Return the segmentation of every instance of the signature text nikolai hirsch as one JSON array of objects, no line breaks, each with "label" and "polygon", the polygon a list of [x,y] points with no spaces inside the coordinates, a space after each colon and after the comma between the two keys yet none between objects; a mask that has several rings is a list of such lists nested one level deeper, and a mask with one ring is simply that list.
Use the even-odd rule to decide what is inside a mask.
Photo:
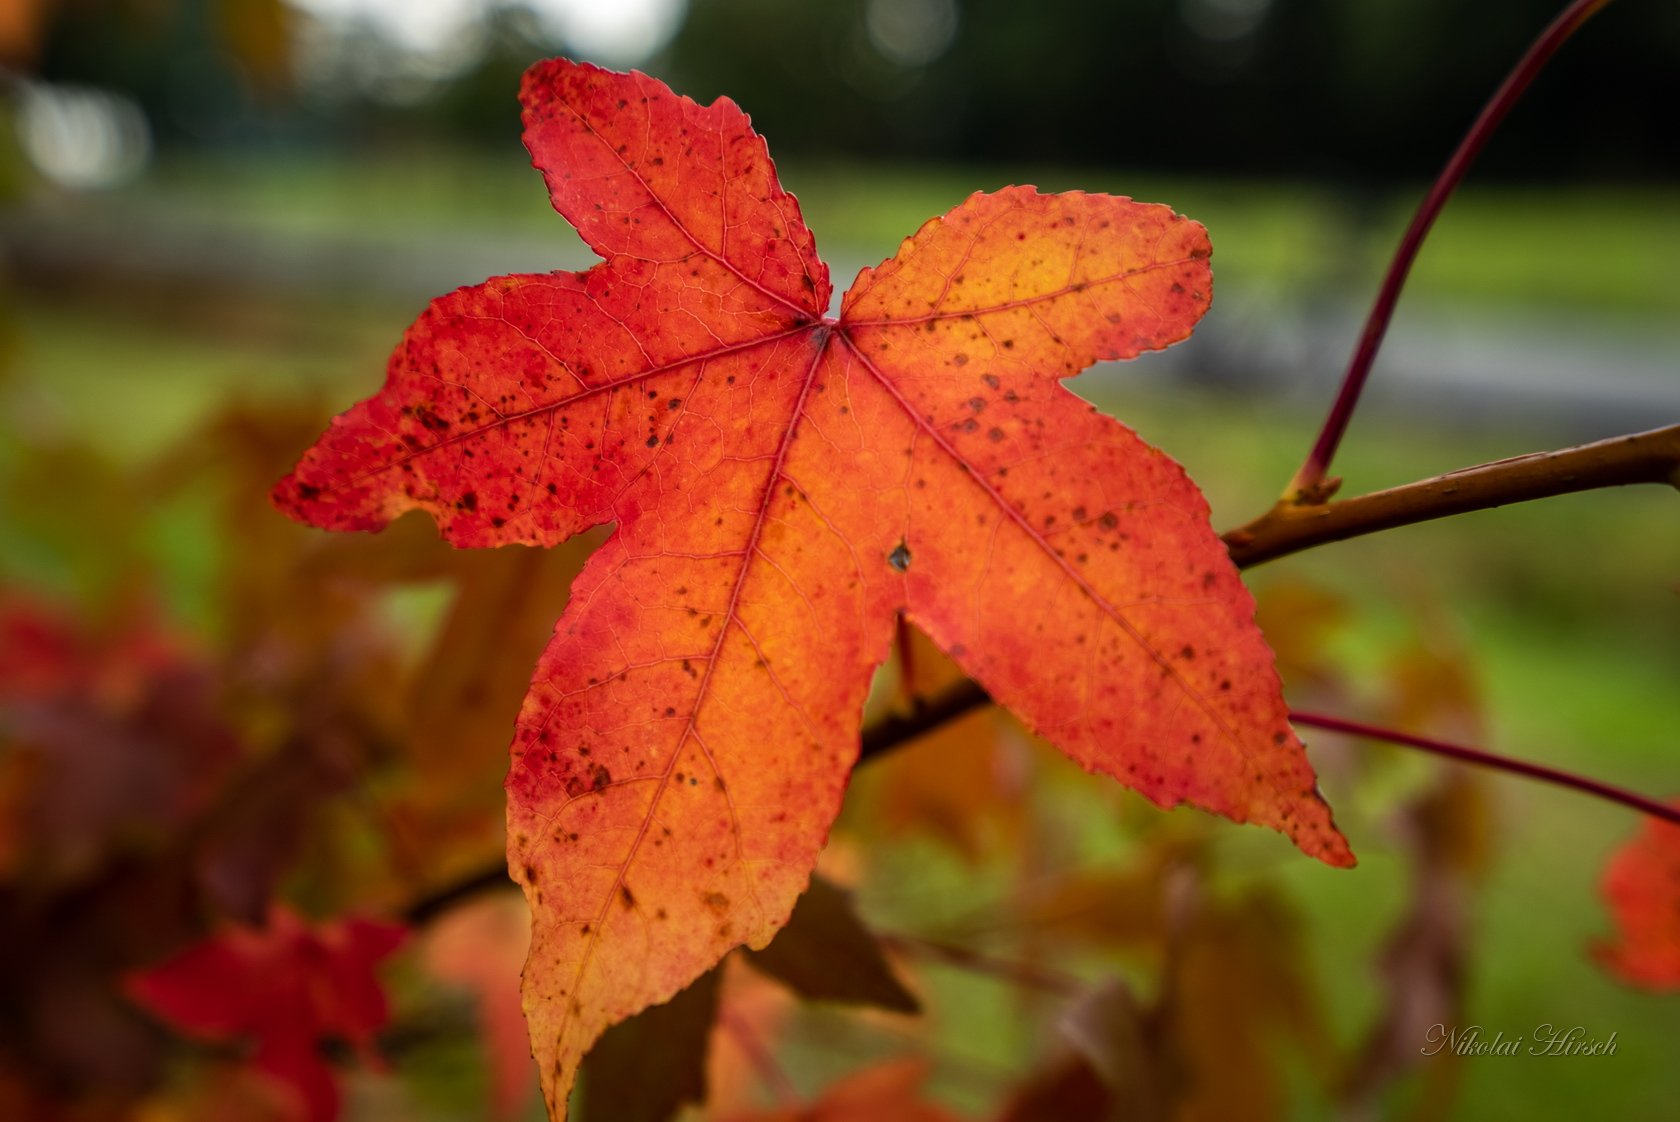
[{"label": "signature text nikolai hirsch", "polygon": [[1423,1055],[1432,1056],[1444,1051],[1460,1056],[1613,1056],[1617,1050],[1617,1032],[1613,1031],[1605,1039],[1592,1035],[1582,1026],[1557,1026],[1545,1023],[1537,1026],[1529,1036],[1506,1036],[1502,1030],[1489,1036],[1480,1025],[1461,1027],[1436,1024],[1427,1031],[1425,1044],[1420,1050]]}]

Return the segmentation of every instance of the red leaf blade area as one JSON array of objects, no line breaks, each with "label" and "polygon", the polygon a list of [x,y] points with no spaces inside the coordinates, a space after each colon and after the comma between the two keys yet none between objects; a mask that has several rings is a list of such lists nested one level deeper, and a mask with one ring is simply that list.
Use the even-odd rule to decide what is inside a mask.
[{"label": "red leaf blade area", "polygon": [[823,319],[831,288],[794,200],[779,188],[763,141],[728,100],[702,108],[649,78],[556,61],[536,65],[524,81],[527,143],[559,209],[606,260],[586,273],[499,278],[434,301],[392,356],[384,392],[344,414],[275,493],[292,516],[333,529],[375,529],[410,507],[428,510],[455,545],[550,544],[591,525],[617,523],[612,539],[591,558],[537,670],[516,731],[509,787],[509,864],[534,906],[525,1003],[549,1107],[558,1117],[582,1055],[607,1026],[674,994],[736,945],[764,946],[787,919],[826,837],[857,753],[863,696],[904,611],[1006,704],[1087,767],[1118,776],[1163,805],[1183,801],[1284,830],[1305,851],[1336,864],[1352,863],[1287,723],[1270,656],[1252,622],[1252,604],[1209,526],[1201,496],[1174,463],[1057,385],[1096,359],[1125,357],[1187,336],[1210,293],[1206,231],[1160,207],[1096,195],[1043,196],[1026,187],[975,197],[908,240],[894,259],[861,275],[838,320]]}]

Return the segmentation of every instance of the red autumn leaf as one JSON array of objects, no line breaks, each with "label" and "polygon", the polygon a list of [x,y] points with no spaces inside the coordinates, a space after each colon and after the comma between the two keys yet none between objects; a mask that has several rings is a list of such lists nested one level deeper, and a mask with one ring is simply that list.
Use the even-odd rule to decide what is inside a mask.
[{"label": "red autumn leaf", "polygon": [[1642,832],[1613,855],[1604,874],[1603,890],[1618,929],[1617,938],[1600,942],[1594,948],[1595,955],[1605,967],[1632,985],[1655,991],[1680,990],[1680,825],[1648,817]]},{"label": "red autumn leaf", "polygon": [[516,731],[509,787],[509,866],[532,900],[534,930],[525,1001],[546,1096],[558,1114],[583,1053],[607,1026],[675,993],[737,944],[764,945],[785,921],[823,844],[857,753],[863,699],[902,612],[1012,712],[1087,768],[1115,776],[1164,806],[1182,802],[1282,830],[1307,852],[1337,865],[1352,863],[1291,730],[1249,596],[1208,524],[1204,499],[1175,463],[1058,385],[1094,361],[1130,357],[1185,337],[1208,304],[1210,285],[1206,231],[1163,207],[1093,194],[1042,195],[1027,186],[974,196],[906,241],[894,259],[862,272],[831,319],[828,271],[746,116],[727,98],[701,107],[650,78],[556,60],[533,66],[522,85],[527,144],[558,208],[605,261],[586,272],[499,277],[434,300],[394,352],[383,392],[343,414],[274,494],[283,511],[324,528],[374,531],[411,507],[429,511],[454,545],[551,544],[608,521],[617,529],[587,564],[535,676]]},{"label": "red autumn leaf", "polygon": [[275,907],[266,930],[233,926],[155,967],[129,976],[129,992],[144,1008],[183,1031],[211,1041],[252,1041],[251,1066],[296,1093],[307,1122],[329,1122],[338,1115],[339,1095],[333,1072],[321,1054],[322,1041],[339,1040],[366,1051],[389,1017],[386,1001],[373,969],[403,940],[402,927],[355,918],[311,926],[284,908]]}]

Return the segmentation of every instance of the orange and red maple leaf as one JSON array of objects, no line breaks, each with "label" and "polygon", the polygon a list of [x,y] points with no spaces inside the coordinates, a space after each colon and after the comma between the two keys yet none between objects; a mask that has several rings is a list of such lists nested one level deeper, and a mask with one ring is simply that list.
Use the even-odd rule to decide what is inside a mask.
[{"label": "orange and red maple leaf", "polygon": [[702,107],[648,77],[552,60],[529,70],[522,90],[527,144],[558,208],[604,261],[586,272],[499,277],[435,300],[392,355],[384,391],[342,415],[274,494],[283,511],[325,528],[375,530],[410,508],[428,511],[454,545],[553,544],[593,525],[617,526],[578,579],[519,717],[508,780],[509,865],[534,907],[525,1004],[546,1095],[558,1114],[583,1053],[607,1026],[672,995],[737,945],[768,943],[806,884],[857,756],[864,695],[902,612],[1005,706],[1088,769],[1115,776],[1163,806],[1182,802],[1282,830],[1305,851],[1336,865],[1352,863],[1292,731],[1250,598],[1209,524],[1204,499],[1174,462],[1058,384],[1091,364],[1169,345],[1190,333],[1212,291],[1206,230],[1160,206],[1086,193],[1044,195],[1020,186],[974,196],[903,243],[896,257],[860,275],[831,319],[829,273],[748,118],[727,98]]}]

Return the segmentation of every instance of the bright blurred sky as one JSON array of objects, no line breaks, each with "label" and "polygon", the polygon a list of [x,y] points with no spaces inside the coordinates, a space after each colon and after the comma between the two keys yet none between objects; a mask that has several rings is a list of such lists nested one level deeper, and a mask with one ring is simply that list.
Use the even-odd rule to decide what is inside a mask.
[{"label": "bright blurred sky", "polygon": [[[522,0],[580,53],[621,64],[638,62],[664,43],[674,32],[686,7],[686,0]],[[455,36],[489,6],[485,0],[288,0],[298,8],[330,22],[361,18],[374,24],[407,48],[430,52],[446,50]]]}]

